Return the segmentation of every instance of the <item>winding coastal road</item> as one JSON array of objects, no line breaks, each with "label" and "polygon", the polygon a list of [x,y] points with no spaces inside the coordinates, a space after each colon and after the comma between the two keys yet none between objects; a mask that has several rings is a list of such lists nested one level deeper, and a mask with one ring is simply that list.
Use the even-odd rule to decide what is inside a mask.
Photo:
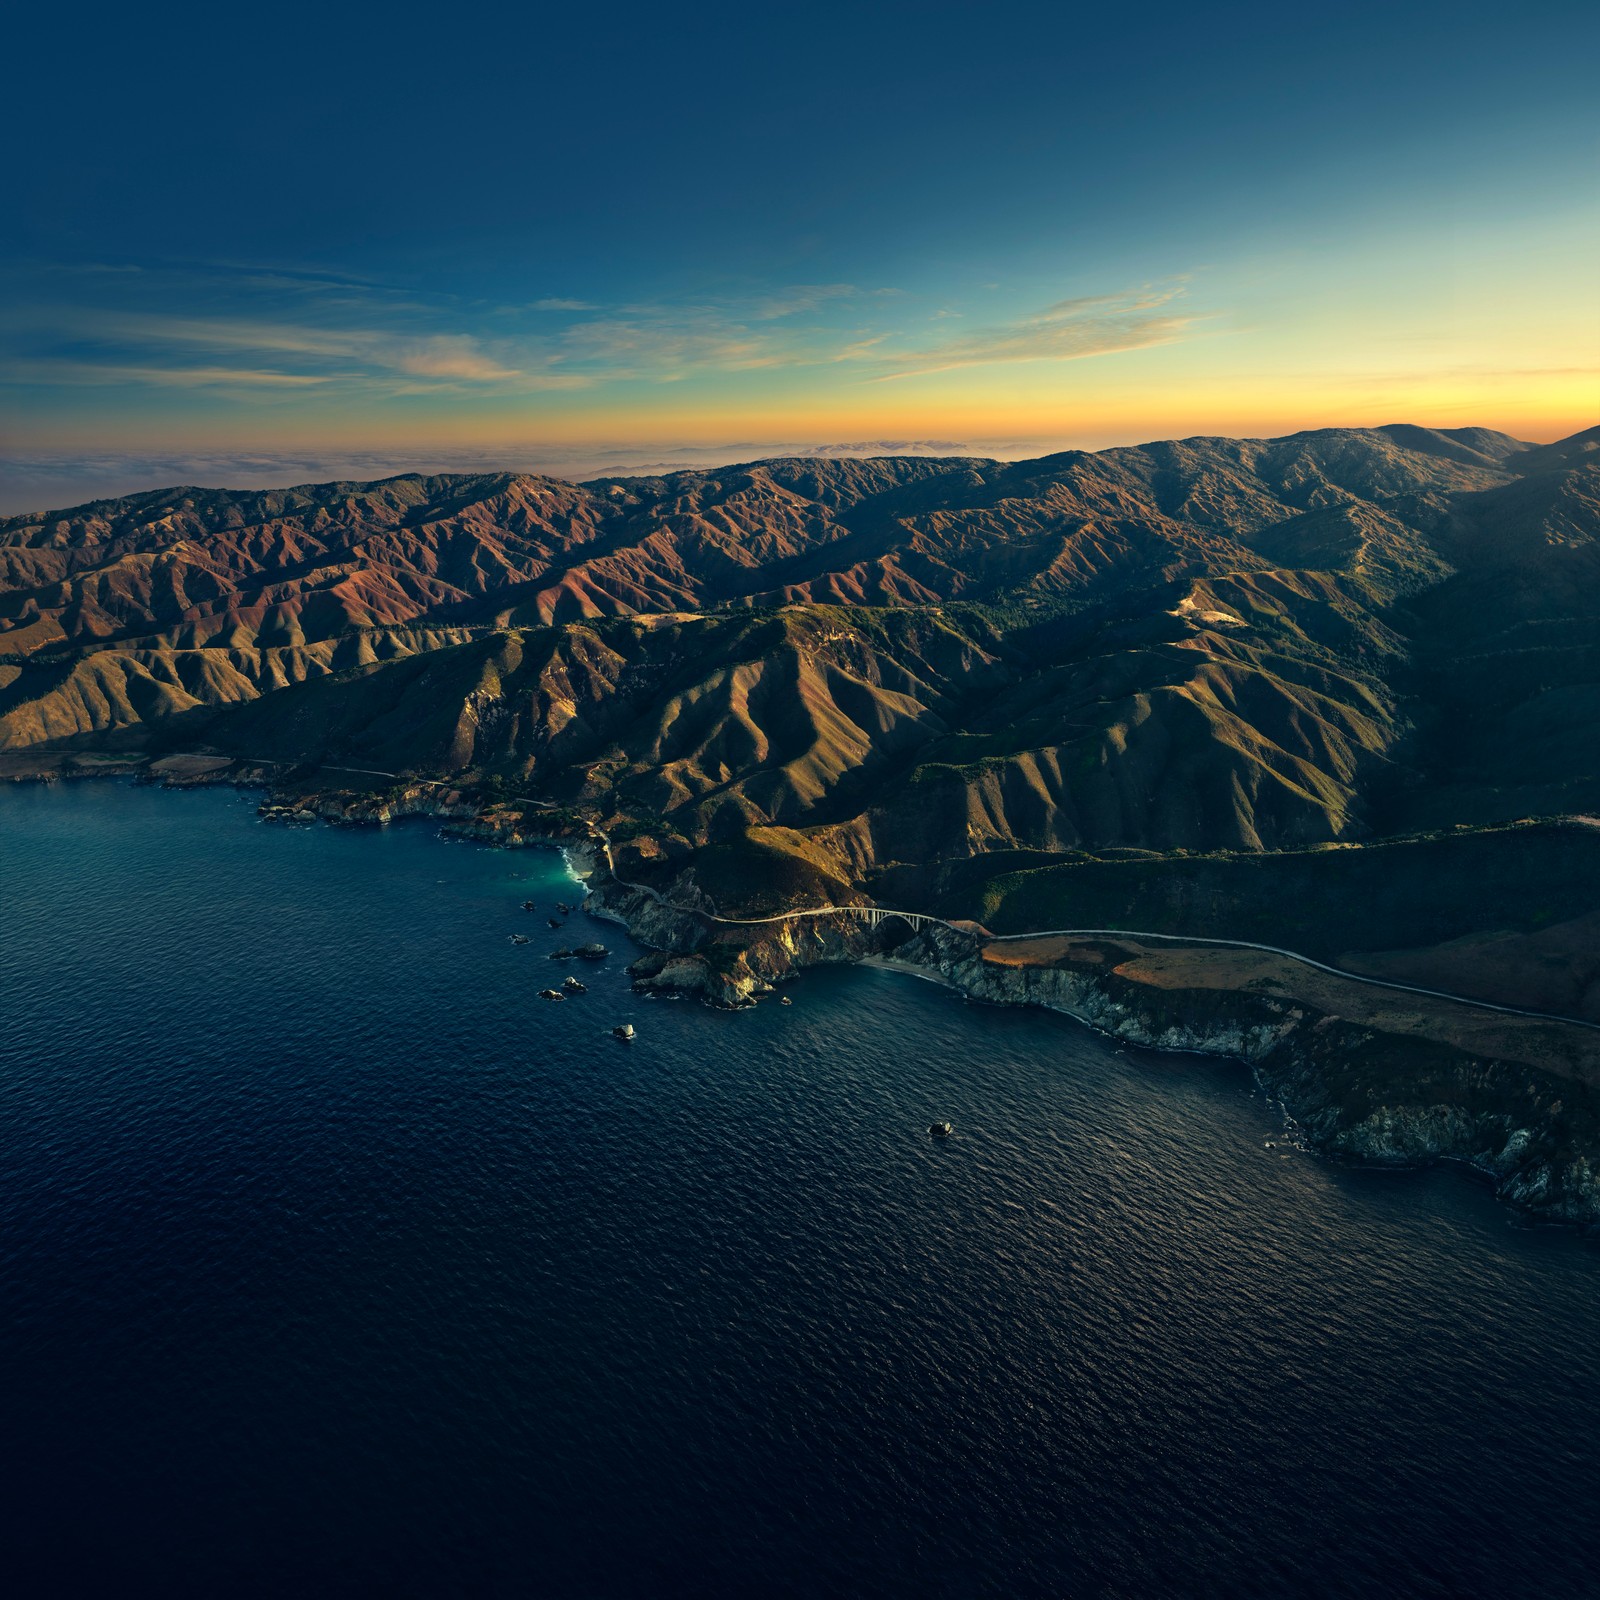
[{"label": "winding coastal road", "polygon": [[[1586,1019],[1517,1007],[1343,970],[1288,949],[1255,942],[1137,930],[1097,928],[1066,928],[987,937],[990,944],[1046,938],[1115,937],[1258,951],[1289,959],[1347,981],[1398,992],[1414,994],[1502,1014],[1565,1024],[1600,1031],[1600,1023]],[[591,836],[599,842],[614,880],[625,888],[642,894],[668,910],[729,927],[753,927],[822,916],[853,915],[869,918],[873,924],[896,916],[915,928],[934,923],[962,934],[968,931],[934,915],[871,905],[824,906],[750,918],[731,918],[671,902],[652,887],[617,878],[609,835],[593,824],[589,824]],[[553,809],[552,802],[526,797],[511,797],[512,803],[538,809]],[[326,770],[398,778],[398,774],[332,766]],[[1591,826],[1600,825],[1600,818],[1576,815],[1568,820]],[[438,787],[449,787],[436,780],[407,780]]]},{"label": "winding coastal road", "polygon": [[1600,1031],[1600,1024],[1590,1020],[1516,1007],[1351,972],[1325,964],[1298,952],[1255,942],[1129,930],[1101,929],[1069,929],[991,937],[993,943],[1053,937],[1117,936],[1145,940],[1160,940],[1186,945],[1196,944],[1263,951],[1287,958],[1342,979],[1382,988],[1437,998],[1472,1007],[1512,1015],[1573,1025]]},{"label": "winding coastal road", "polygon": [[[1095,928],[1043,929],[1020,934],[987,936],[991,944],[1060,937],[1114,937],[1260,951],[1289,959],[1344,980],[1405,993],[1410,993],[1498,1013],[1572,1025],[1600,1032],[1600,1023],[1585,1019],[1511,1006],[1401,982],[1386,980],[1340,969],[1291,950],[1255,942],[1138,930]],[[731,918],[670,902],[653,888],[616,878],[609,837],[597,828],[592,831],[599,839],[614,879],[626,889],[644,894],[666,909],[730,927],[754,927],[805,918],[839,915],[864,916],[875,924],[895,916],[915,927],[933,923],[963,934],[967,931],[946,920],[926,913],[909,912],[872,905],[825,906],[751,918]]]}]

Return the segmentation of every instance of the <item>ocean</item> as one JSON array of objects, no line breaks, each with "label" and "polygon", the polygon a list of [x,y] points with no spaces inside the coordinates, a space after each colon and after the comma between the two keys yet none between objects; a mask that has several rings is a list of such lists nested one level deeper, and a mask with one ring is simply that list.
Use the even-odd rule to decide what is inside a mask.
[{"label": "ocean", "polygon": [[[1364,1172],[1298,1152],[1242,1064],[1123,1048],[1058,1014],[987,1008],[897,973],[830,968],[789,985],[793,1002],[733,1015],[632,994],[625,933],[578,913],[551,931],[555,902],[582,896],[558,854],[448,842],[423,822],[377,831],[259,824],[253,794],[86,784],[0,789],[0,1582],[12,1596],[604,1596],[1593,1595],[1600,1586],[1600,1251],[1571,1232],[1526,1227],[1465,1170]],[[603,964],[552,962],[550,949],[594,938],[613,951]],[[555,1005],[537,992],[571,972],[589,991]]]}]

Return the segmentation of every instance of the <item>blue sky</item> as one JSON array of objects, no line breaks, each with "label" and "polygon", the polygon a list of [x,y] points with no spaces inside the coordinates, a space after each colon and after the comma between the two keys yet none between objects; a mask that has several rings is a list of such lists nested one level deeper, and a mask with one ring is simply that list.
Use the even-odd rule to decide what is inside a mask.
[{"label": "blue sky", "polygon": [[624,458],[881,440],[945,440],[1005,450],[1199,432],[1279,431],[1326,423],[1479,421],[1540,437],[1582,424],[1600,405],[1595,8],[1396,4],[1317,11],[1259,5],[1129,11],[1035,6],[614,7],[585,17],[551,9],[129,8],[12,16],[7,28],[9,193],[0,228],[0,500],[154,474],[185,461],[213,474],[347,459],[396,466],[491,461],[574,470]]}]

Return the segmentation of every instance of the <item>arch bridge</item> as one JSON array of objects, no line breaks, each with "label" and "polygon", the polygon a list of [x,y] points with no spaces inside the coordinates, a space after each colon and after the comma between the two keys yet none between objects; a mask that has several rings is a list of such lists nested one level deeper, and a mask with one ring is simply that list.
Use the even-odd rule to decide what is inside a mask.
[{"label": "arch bridge", "polygon": [[918,930],[929,926],[942,925],[942,920],[927,914],[873,906],[848,908],[864,919],[870,926],[875,928],[885,921],[898,918]]}]

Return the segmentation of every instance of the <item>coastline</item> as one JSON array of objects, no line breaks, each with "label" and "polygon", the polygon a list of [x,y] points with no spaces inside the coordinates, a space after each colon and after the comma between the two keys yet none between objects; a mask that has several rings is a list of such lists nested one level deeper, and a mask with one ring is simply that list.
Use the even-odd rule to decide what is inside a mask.
[{"label": "coastline", "polygon": [[[628,969],[639,992],[688,996],[720,1009],[746,1009],[812,965],[860,964],[937,984],[978,1003],[1050,1009],[1117,1041],[1166,1052],[1236,1057],[1282,1111],[1292,1137],[1314,1152],[1359,1166],[1405,1169],[1449,1161],[1491,1183],[1498,1197],[1529,1219],[1600,1231],[1600,1040],[1593,1031],[1551,1020],[1501,1018],[1482,1049],[1434,1037],[1413,1018],[1365,1015],[1345,997],[1285,992],[1287,986],[1201,968],[1199,982],[1182,965],[1238,954],[1183,946],[1157,952],[1131,934],[1063,941],[1051,959],[1015,959],[1021,939],[997,940],[940,922],[913,927],[891,913],[876,927],[849,910],[781,914],[762,923],[735,924],[666,901],[656,892],[615,877],[607,838],[587,824],[527,830],[520,811],[485,806],[469,789],[402,779],[390,789],[298,792],[289,804],[278,789],[257,809],[264,821],[379,827],[407,817],[433,818],[447,834],[505,848],[554,848],[585,891],[584,911],[625,928],[648,951]],[[192,757],[153,763],[106,762],[64,774],[29,774],[37,781],[117,776],[177,788],[219,786],[274,789],[281,776],[261,764]],[[1361,983],[1325,968],[1324,989]],[[1565,1050],[1565,1071],[1550,1069],[1550,1045]]]}]

